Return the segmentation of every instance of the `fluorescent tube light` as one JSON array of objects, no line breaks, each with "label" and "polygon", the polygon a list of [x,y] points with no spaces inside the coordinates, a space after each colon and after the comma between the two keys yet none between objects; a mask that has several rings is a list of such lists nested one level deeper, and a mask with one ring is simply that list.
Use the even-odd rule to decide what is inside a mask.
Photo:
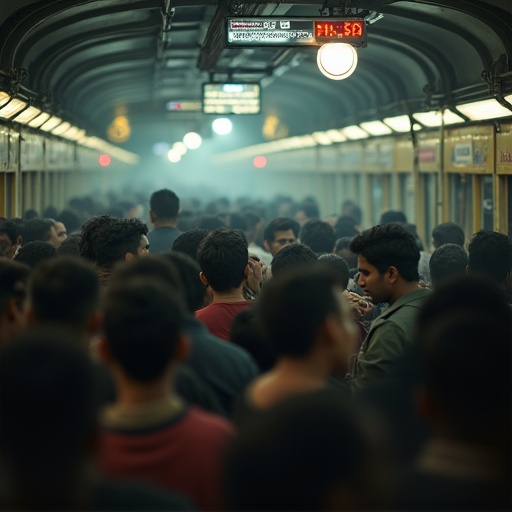
[{"label": "fluorescent tube light", "polygon": [[328,146],[328,145],[332,145],[333,142],[329,136],[324,132],[313,132],[311,135],[316,142],[321,145]]},{"label": "fluorescent tube light", "polygon": [[459,123],[463,123],[464,119],[460,116],[449,110],[444,110],[442,117],[440,111],[433,111],[417,113],[413,114],[413,117],[418,121],[425,126],[430,127],[436,127],[441,126],[443,119],[444,121],[444,125],[447,125]]},{"label": "fluorescent tube light", "polygon": [[48,120],[51,116],[51,115],[45,112],[42,112],[28,123],[28,126],[35,128],[38,128]]},{"label": "fluorescent tube light", "polygon": [[46,132],[50,132],[51,131],[62,122],[62,120],[56,116],[52,116],[38,128]]},{"label": "fluorescent tube light", "polygon": [[71,128],[71,124],[68,122],[63,122],[51,131],[52,134],[55,135],[61,135]]},{"label": "fluorescent tube light", "polygon": [[347,140],[347,137],[341,133],[341,131],[337,129],[330,129],[325,132],[326,135],[334,142],[343,142]]},{"label": "fluorescent tube light", "polygon": [[342,134],[346,136],[348,139],[355,140],[367,138],[369,137],[369,134],[364,130],[358,126],[356,125],[351,125],[353,126],[346,127],[341,129]]},{"label": "fluorescent tube light", "polygon": [[41,110],[35,107],[31,106],[29,106],[29,107],[16,116],[13,120],[18,123],[25,124],[29,123],[32,120],[38,116],[41,112]]},{"label": "fluorescent tube light", "polygon": [[410,118],[406,115],[397,116],[383,119],[383,122],[395,131],[401,133],[410,132]]},{"label": "fluorescent tube light", "polygon": [[456,106],[456,109],[471,120],[484,120],[512,116],[512,110],[509,109],[500,104],[497,100],[493,99],[479,101]]},{"label": "fluorescent tube light", "polygon": [[14,98],[4,106],[0,108],[0,117],[5,119],[9,119],[23,110],[27,105],[27,103],[21,100]]},{"label": "fluorescent tube light", "polygon": [[360,123],[360,127],[370,134],[375,136],[391,134],[392,130],[386,125],[380,121],[372,121],[368,122],[364,122]]}]

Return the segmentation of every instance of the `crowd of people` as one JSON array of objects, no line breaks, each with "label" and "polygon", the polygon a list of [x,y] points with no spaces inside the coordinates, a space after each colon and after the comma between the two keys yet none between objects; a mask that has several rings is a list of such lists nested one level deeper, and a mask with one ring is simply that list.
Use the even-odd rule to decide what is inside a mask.
[{"label": "crowd of people", "polygon": [[384,211],[379,225],[364,228],[361,207],[347,200],[338,214],[322,218],[314,198],[298,203],[284,196],[267,203],[245,198],[233,203],[221,198],[202,206],[198,200],[181,201],[174,191],[164,189],[134,200],[74,198],[65,210],[27,211],[23,219],[0,219],[0,509],[11,510],[509,510],[512,506],[512,240],[504,233],[482,230],[467,237],[459,226],[448,221],[435,227],[431,241],[422,241],[401,211]]}]

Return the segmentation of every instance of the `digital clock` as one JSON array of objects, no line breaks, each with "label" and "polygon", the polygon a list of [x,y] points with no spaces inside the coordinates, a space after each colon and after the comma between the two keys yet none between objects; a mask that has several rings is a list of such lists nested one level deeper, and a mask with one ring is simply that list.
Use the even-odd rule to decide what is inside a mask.
[{"label": "digital clock", "polygon": [[315,39],[326,42],[327,41],[336,41],[340,42],[345,41],[359,41],[365,39],[365,23],[363,19],[347,19],[345,20],[315,20],[314,25]]}]

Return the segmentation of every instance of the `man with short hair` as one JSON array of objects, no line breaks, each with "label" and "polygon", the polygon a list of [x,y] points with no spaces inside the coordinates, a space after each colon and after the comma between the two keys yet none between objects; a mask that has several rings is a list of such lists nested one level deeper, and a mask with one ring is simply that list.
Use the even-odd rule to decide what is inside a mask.
[{"label": "man with short hair", "polygon": [[468,256],[465,250],[459,245],[451,243],[445,243],[433,252],[429,262],[431,279],[431,283],[434,288],[438,286],[443,281],[452,277],[465,275],[468,261]]},{"label": "man with short hair", "polygon": [[446,222],[440,224],[433,229],[432,234],[433,245],[436,250],[443,245],[449,243],[455,244],[461,247],[464,247],[465,237],[463,229],[457,224],[452,222]]},{"label": "man with short hair", "polygon": [[507,288],[511,281],[512,263],[512,241],[505,234],[488,230],[481,230],[473,235],[468,247],[468,262],[467,273],[472,274],[481,275],[490,280],[499,287],[503,289]]},{"label": "man with short hair", "polygon": [[334,230],[332,226],[326,222],[317,219],[307,221],[302,227],[300,234],[300,239],[301,243],[311,248],[318,255],[328,253],[332,253],[335,247],[336,240]]},{"label": "man with short hair", "polygon": [[225,340],[229,340],[229,331],[233,318],[241,311],[250,306],[252,302],[245,299],[243,289],[249,274],[254,272],[253,267],[258,264],[248,259],[248,245],[242,233],[225,228],[219,228],[203,239],[198,249],[198,262],[201,269],[200,276],[203,283],[211,287],[214,296],[212,304],[196,312],[196,318],[203,322],[211,333]]},{"label": "man with short hair", "polygon": [[33,241],[45,241],[57,248],[61,245],[62,241],[59,237],[54,226],[54,222],[46,219],[35,218],[25,221],[23,229],[23,238],[22,240],[23,244]]},{"label": "man with short hair", "polygon": [[35,240],[23,244],[17,251],[13,259],[28,266],[33,267],[46,260],[57,256],[58,252],[55,246],[47,242],[40,240]]},{"label": "man with short hair", "polygon": [[108,215],[101,215],[91,219],[83,225],[79,243],[80,255],[94,264],[96,268],[100,282],[104,287],[108,284],[114,265],[119,262],[129,260],[135,257],[149,254],[149,244],[147,236],[148,230],[146,225],[137,219],[114,218]]},{"label": "man with short hair", "polygon": [[283,217],[279,217],[272,220],[266,227],[264,231],[264,248],[274,256],[275,256],[277,252],[286,246],[297,242],[299,234],[300,228],[299,224],[294,219]]},{"label": "man with short hair", "polygon": [[165,487],[181,492],[196,502],[200,510],[222,510],[221,475],[221,458],[224,447],[233,432],[229,422],[194,407],[188,407],[176,393],[171,392],[176,363],[186,358],[188,342],[183,333],[185,307],[180,297],[165,284],[152,277],[134,277],[122,280],[115,280],[106,292],[104,306],[104,337],[100,342],[100,354],[111,367],[118,392],[117,402],[103,413],[100,461],[103,471],[112,476],[128,478],[142,478]]},{"label": "man with short hair", "polygon": [[356,282],[375,305],[386,301],[391,306],[374,321],[347,377],[353,391],[359,391],[387,375],[395,362],[413,340],[415,318],[423,302],[431,291],[419,287],[418,262],[420,258],[420,252],[413,235],[403,226],[396,224],[378,225],[363,232],[352,239],[350,250],[358,255],[358,266],[359,276]]},{"label": "man with short hair", "polygon": [[271,267],[272,276],[274,277],[292,268],[315,264],[317,261],[317,254],[311,250],[308,246],[300,244],[292,244],[285,247],[277,253],[272,262]]},{"label": "man with short hair", "polygon": [[153,253],[161,253],[170,251],[174,241],[178,237],[180,233],[176,226],[180,205],[179,197],[172,191],[168,189],[163,189],[152,193],[150,200],[150,218],[154,228],[148,235],[149,244]]}]

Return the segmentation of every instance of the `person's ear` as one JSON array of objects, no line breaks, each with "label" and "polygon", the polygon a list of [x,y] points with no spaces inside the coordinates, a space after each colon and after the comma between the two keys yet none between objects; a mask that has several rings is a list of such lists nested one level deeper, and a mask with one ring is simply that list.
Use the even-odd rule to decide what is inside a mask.
[{"label": "person's ear", "polygon": [[132,253],[128,252],[125,255],[125,261],[129,261],[133,259],[136,256]]},{"label": "person's ear", "polygon": [[264,247],[267,252],[271,252],[271,247],[268,241],[266,240],[264,240],[263,245],[264,243]]},{"label": "person's ear", "polygon": [[185,334],[182,333],[179,337],[175,350],[173,358],[173,362],[179,362],[183,361],[187,359],[190,353],[191,346],[189,337]]},{"label": "person's ear", "polygon": [[207,279],[203,272],[201,271],[199,274],[200,279],[203,284],[208,286],[209,284]]},{"label": "person's ear", "polygon": [[389,278],[388,276],[389,283],[393,284],[398,280],[399,274],[399,273],[396,267],[392,266],[390,266],[387,271]]}]

